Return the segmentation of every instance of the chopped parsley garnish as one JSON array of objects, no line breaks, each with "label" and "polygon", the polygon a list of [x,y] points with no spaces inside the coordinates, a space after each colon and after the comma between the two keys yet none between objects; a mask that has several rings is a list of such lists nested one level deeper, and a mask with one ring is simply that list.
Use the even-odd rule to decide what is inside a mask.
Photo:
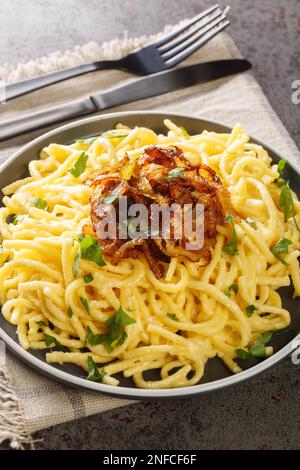
[{"label": "chopped parsley garnish", "polygon": [[272,332],[267,332],[260,337],[249,349],[249,351],[252,357],[266,357],[265,345],[271,340],[272,336]]},{"label": "chopped parsley garnish", "polygon": [[261,336],[257,341],[250,346],[249,350],[245,349],[236,349],[236,353],[238,358],[240,359],[261,358],[266,357],[266,349],[265,345],[271,340],[273,332],[267,332]]},{"label": "chopped parsley garnish", "polygon": [[46,200],[41,198],[33,198],[32,200],[32,204],[37,208],[43,210],[47,210],[48,208],[48,204]]},{"label": "chopped parsley garnish", "polygon": [[235,284],[231,284],[233,285],[230,285],[228,289],[224,292],[226,296],[230,297],[230,292],[233,291],[235,295],[236,294],[238,293],[238,286]]},{"label": "chopped parsley garnish", "polygon": [[176,314],[171,313],[167,313],[167,317],[174,321],[178,321],[178,317],[177,319]]},{"label": "chopped parsley garnish", "polygon": [[249,359],[251,357],[249,351],[245,349],[239,348],[237,349],[236,350],[236,354],[239,359],[244,359],[242,360]]},{"label": "chopped parsley garnish", "polygon": [[96,364],[91,356],[88,356],[87,360],[88,370],[89,373],[87,379],[93,381],[102,382],[105,375],[105,372],[100,372]]},{"label": "chopped parsley garnish", "polygon": [[94,277],[93,279],[92,273],[91,275],[90,273],[85,275],[84,274],[83,279],[85,283],[89,283],[93,281]]},{"label": "chopped parsley garnish", "polygon": [[80,301],[87,313],[90,315],[90,311],[88,301],[86,298],[80,296],[79,299],[80,297]]},{"label": "chopped parsley garnish", "polygon": [[281,159],[278,164],[278,172],[280,176],[282,176],[285,166],[287,162],[285,160]]},{"label": "chopped parsley garnish", "polygon": [[124,138],[128,136],[128,133],[120,132],[117,130],[113,130],[111,131],[106,132],[101,136],[103,137],[115,139],[116,138]]},{"label": "chopped parsley garnish", "polygon": [[132,239],[138,238],[139,236],[143,236],[143,235],[148,232],[142,232],[143,228],[139,229],[138,226],[139,224],[136,226],[132,223],[137,220],[136,217],[131,217],[127,219],[123,221],[122,220],[121,229],[124,230],[125,234],[128,233],[128,236]]},{"label": "chopped parsley garnish", "polygon": [[182,131],[183,135],[187,138],[191,137],[190,136],[186,129],[182,126],[180,128]]},{"label": "chopped parsley garnish", "polygon": [[291,218],[293,218],[296,228],[300,233],[300,229],[297,223],[296,218],[296,213],[293,199],[291,190],[289,185],[289,181],[286,181],[283,177],[283,173],[287,162],[284,160],[280,160],[278,164],[278,172],[280,176],[276,181],[277,185],[281,188],[281,191],[279,199],[279,206],[283,209],[284,217],[284,221],[287,222]]},{"label": "chopped parsley garnish", "polygon": [[87,153],[83,152],[82,152],[72,168],[68,170],[74,177],[78,177],[85,171],[87,162],[89,157]]},{"label": "chopped parsley garnish", "polygon": [[300,229],[295,218],[296,214],[294,203],[291,191],[289,184],[289,182],[286,182],[281,188],[281,192],[279,200],[279,204],[282,209],[283,209],[285,222],[286,222],[290,219],[288,218],[293,218],[296,228],[300,233]]},{"label": "chopped parsley garnish", "polygon": [[23,221],[26,217],[26,215],[24,214],[20,214],[22,215],[16,215],[14,216],[12,221],[13,225],[17,225],[19,222]]},{"label": "chopped parsley garnish", "polygon": [[280,255],[281,253],[286,254],[288,254],[288,246],[293,244],[294,243],[290,240],[285,238],[281,238],[272,250],[273,255],[283,264],[285,265],[289,265],[288,264]]},{"label": "chopped parsley garnish", "polygon": [[181,177],[185,170],[186,169],[182,167],[178,167],[169,171],[167,175],[168,180],[170,180]]},{"label": "chopped parsley garnish", "polygon": [[71,318],[73,314],[73,312],[70,306],[69,306],[67,310],[67,314],[69,318]]},{"label": "chopped parsley garnish", "polygon": [[120,195],[118,194],[112,194],[107,197],[105,199],[104,197],[100,197],[101,202],[105,203],[106,204],[114,204],[118,199],[119,201]]},{"label": "chopped parsley garnish", "polygon": [[135,216],[127,219],[123,222],[124,230],[128,231],[128,237],[129,235],[131,239],[139,238],[137,237],[147,238],[151,237],[153,239],[158,238],[160,233],[159,230],[151,230],[151,227],[148,226],[144,226],[140,227],[139,224],[136,226],[132,223],[136,220]]},{"label": "chopped parsley garnish", "polygon": [[84,139],[76,140],[76,143],[78,143],[86,145],[90,145],[101,136],[95,136],[93,137],[92,137]]},{"label": "chopped parsley garnish", "polygon": [[43,321],[35,321],[36,324],[40,327],[46,326],[46,323]]},{"label": "chopped parsley garnish", "polygon": [[78,274],[80,261],[80,252],[78,251],[74,259],[72,271],[73,272],[73,276],[76,278]]},{"label": "chopped parsley garnish", "polygon": [[111,130],[113,131],[106,132],[100,135],[88,138],[81,140],[76,140],[76,143],[80,143],[86,145],[90,145],[95,142],[98,138],[103,137],[115,139],[116,138],[122,138],[127,137],[128,133],[123,133],[119,132],[116,130]]},{"label": "chopped parsley garnish", "polygon": [[248,305],[245,310],[246,310],[246,313],[248,317],[251,317],[255,310],[258,310],[256,306],[254,305]]},{"label": "chopped parsley garnish", "polygon": [[87,331],[87,342],[92,346],[103,344],[108,352],[111,353],[116,346],[123,344],[127,337],[127,333],[125,331],[125,327],[136,322],[134,319],[128,316],[121,306],[120,306],[117,312],[108,319],[105,323],[106,327],[109,329],[109,333],[99,334],[94,334],[88,326]]},{"label": "chopped parsley garnish", "polygon": [[84,259],[95,262],[97,265],[101,267],[106,265],[102,255],[102,251],[100,246],[96,238],[89,236],[85,237],[84,235],[78,237],[80,244],[80,255],[82,259]]},{"label": "chopped parsley garnish", "polygon": [[278,164],[278,168],[277,170],[279,174],[279,178],[276,180],[276,184],[280,187],[285,184],[285,181],[282,175],[283,175],[284,170],[287,162],[285,160],[281,159]]},{"label": "chopped parsley garnish", "polygon": [[230,239],[228,243],[223,245],[222,250],[232,256],[238,254],[237,241],[237,236],[234,225],[234,216],[230,214],[225,217],[225,221],[230,224],[231,224],[232,228],[232,234]]},{"label": "chopped parsley garnish", "polygon": [[58,350],[64,350],[64,346],[54,337],[45,333],[44,335],[45,337],[46,346],[49,347],[54,347]]},{"label": "chopped parsley garnish", "polygon": [[160,233],[159,230],[150,230],[152,229],[148,226],[143,226],[145,227],[141,227],[137,234],[142,236],[147,234],[149,237],[149,234],[152,239],[157,238],[158,238]]}]

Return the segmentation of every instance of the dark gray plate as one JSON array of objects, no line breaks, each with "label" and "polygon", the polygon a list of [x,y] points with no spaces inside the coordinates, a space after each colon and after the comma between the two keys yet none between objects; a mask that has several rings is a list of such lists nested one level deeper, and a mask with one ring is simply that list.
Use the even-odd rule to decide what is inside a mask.
[{"label": "dark gray plate", "polygon": [[[293,288],[280,289],[284,307],[290,311],[292,320],[291,328],[274,336],[270,344],[274,347],[275,353],[272,357],[264,360],[256,360],[242,361],[241,365],[244,371],[236,375],[232,375],[222,361],[216,358],[209,360],[205,368],[205,373],[199,384],[191,387],[174,389],[156,390],[145,390],[135,388],[131,380],[119,376],[121,384],[118,388],[86,380],[85,375],[81,369],[73,365],[59,365],[47,364],[45,360],[45,351],[37,350],[26,351],[19,345],[16,334],[16,328],[0,316],[0,336],[11,350],[21,359],[36,369],[54,379],[74,387],[79,387],[95,390],[116,396],[140,399],[186,397],[219,389],[241,382],[259,373],[275,364],[293,351],[296,347],[293,341],[300,332],[300,301],[292,299]],[[170,118],[179,125],[185,127],[190,134],[199,133],[204,130],[219,132],[231,132],[228,127],[212,122],[180,115],[146,112],[124,112],[92,117],[71,123],[49,132],[36,139],[21,149],[4,164],[0,171],[0,188],[26,175],[28,162],[35,159],[42,148],[52,142],[66,144],[78,139],[92,136],[113,128],[117,123],[121,122],[131,127],[138,125],[150,128],[158,132],[166,132],[162,122],[166,118]],[[290,165],[288,172],[291,186],[300,198],[300,174]],[[267,146],[253,139],[251,140],[262,145],[267,149],[275,162],[283,158]],[[158,378],[158,371],[151,371],[152,379]]]}]

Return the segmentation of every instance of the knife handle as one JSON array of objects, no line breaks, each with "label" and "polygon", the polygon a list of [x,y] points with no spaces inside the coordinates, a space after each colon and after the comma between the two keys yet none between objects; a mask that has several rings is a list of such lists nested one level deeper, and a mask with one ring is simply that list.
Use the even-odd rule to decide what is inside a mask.
[{"label": "knife handle", "polygon": [[6,85],[5,92],[5,99],[8,101],[14,98],[45,87],[65,80],[71,78],[97,70],[113,68],[117,68],[120,64],[119,59],[114,61],[104,61],[81,65],[61,70],[45,75],[34,77],[34,78],[15,83]]},{"label": "knife handle", "polygon": [[95,112],[96,110],[95,106],[90,98],[87,98],[64,104],[33,113],[19,118],[13,118],[2,123],[0,122],[0,141],[16,136],[23,133],[62,121],[75,117]]}]

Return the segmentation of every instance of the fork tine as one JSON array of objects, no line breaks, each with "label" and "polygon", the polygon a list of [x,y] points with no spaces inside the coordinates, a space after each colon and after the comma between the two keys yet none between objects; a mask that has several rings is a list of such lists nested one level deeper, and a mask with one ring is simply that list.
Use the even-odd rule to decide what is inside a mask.
[{"label": "fork tine", "polygon": [[204,27],[210,23],[214,20],[219,17],[223,19],[225,19],[224,12],[223,12],[219,9],[217,9],[213,14],[206,17],[204,21],[202,21],[198,24],[192,29],[181,35],[170,42],[168,42],[158,48],[159,52],[163,54],[171,49],[175,48],[178,45],[184,43],[184,41],[188,39],[192,36],[196,34],[198,32],[204,29]]},{"label": "fork tine", "polygon": [[183,60],[188,57],[201,47],[220,32],[226,28],[230,23],[227,19],[225,22],[221,22],[218,26],[213,28],[207,32],[204,36],[201,36],[199,40],[194,43],[187,48],[171,58],[164,61],[168,68],[173,67]]},{"label": "fork tine", "polygon": [[156,46],[160,46],[164,44],[174,38],[181,33],[188,29],[197,22],[204,18],[208,15],[216,10],[220,6],[217,4],[202,12],[189,20],[187,23],[180,27],[170,33],[167,34],[161,38],[149,44],[150,45]]},{"label": "fork tine", "polygon": [[166,52],[161,54],[162,58],[166,61],[166,60],[170,59],[193,44],[200,38],[210,31],[221,22],[226,19],[225,18],[225,17],[223,13],[211,22],[207,23],[204,28],[200,28],[198,31],[194,32],[193,36],[183,42],[179,41],[177,46],[176,47],[171,49]]}]

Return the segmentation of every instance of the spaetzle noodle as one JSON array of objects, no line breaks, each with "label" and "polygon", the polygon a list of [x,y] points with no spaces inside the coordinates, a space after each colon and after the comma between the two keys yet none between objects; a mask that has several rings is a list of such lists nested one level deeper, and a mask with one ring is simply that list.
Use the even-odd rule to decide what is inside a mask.
[{"label": "spaetzle noodle", "polygon": [[[296,296],[300,295],[300,283],[298,258],[300,254],[299,232],[296,223],[300,224],[300,203],[292,192],[295,215],[287,220],[279,203],[281,188],[276,183],[279,177],[278,169],[264,148],[251,142],[241,125],[237,124],[229,135],[206,131],[190,137],[185,130],[166,119],[167,135],[157,135],[153,130],[141,127],[129,128],[120,124],[115,129],[96,138],[77,141],[71,145],[51,144],[42,150],[39,159],[30,161],[28,177],[3,188],[4,197],[0,215],[2,246],[0,257],[0,300],[4,319],[16,326],[19,343],[26,349],[46,349],[47,363],[74,363],[91,374],[90,364],[97,364],[92,380],[101,380],[108,385],[118,385],[119,381],[114,376],[119,373],[131,378],[138,388],[167,388],[191,386],[200,382],[207,360],[217,356],[236,374],[241,370],[236,359],[238,350],[246,351],[267,332],[283,329],[290,324],[290,313],[283,308],[277,288],[293,284]],[[233,206],[240,219],[235,225],[238,252],[234,257],[222,249],[231,234],[231,225],[219,226],[211,261],[207,266],[181,258],[172,258],[162,279],[156,279],[143,256],[124,259],[114,266],[107,257],[103,267],[90,260],[78,257],[79,249],[78,236],[90,218],[90,188],[83,182],[91,173],[121,160],[126,153],[132,158],[138,157],[146,146],[166,147],[176,145],[192,163],[202,162],[214,170],[230,193]],[[127,336],[108,351],[104,344],[91,345],[87,340],[88,330],[92,335],[103,334],[106,330],[105,324],[121,307],[132,320],[124,329]],[[88,155],[85,170],[78,176],[71,172],[83,151]],[[279,257],[274,256],[274,248],[282,238],[290,242]],[[150,380],[145,372],[159,368],[159,380]],[[264,354],[272,355],[272,347],[267,345]],[[76,258],[78,265],[74,273]]]}]

